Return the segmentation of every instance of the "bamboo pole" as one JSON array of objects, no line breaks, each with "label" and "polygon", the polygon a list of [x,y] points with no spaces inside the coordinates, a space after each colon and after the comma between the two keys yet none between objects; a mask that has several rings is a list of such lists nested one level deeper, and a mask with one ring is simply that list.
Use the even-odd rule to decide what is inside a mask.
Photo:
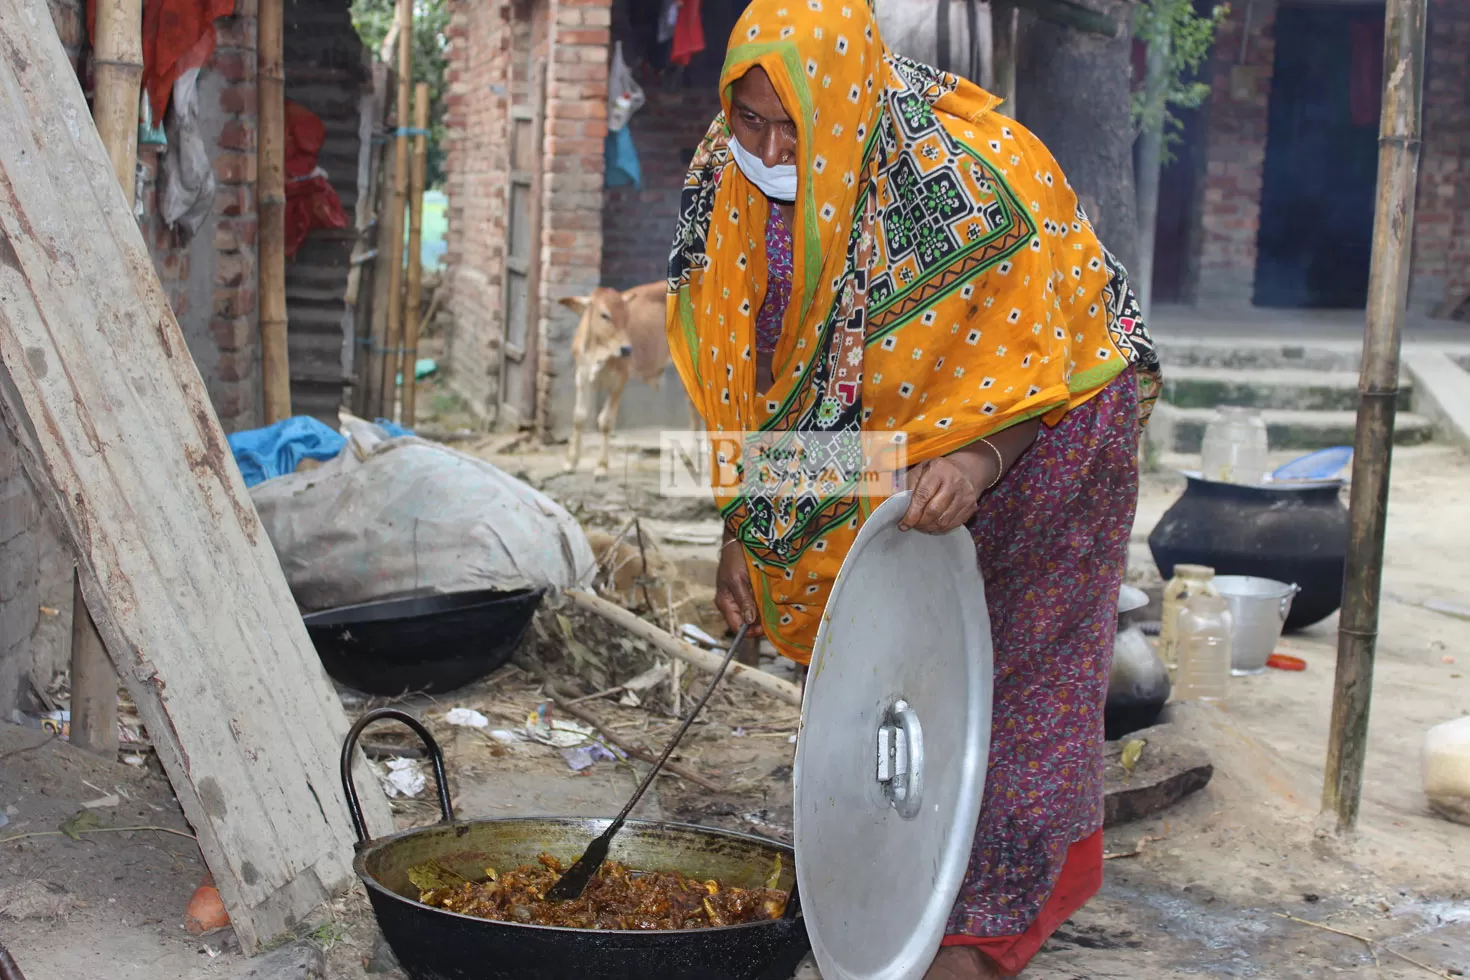
[{"label": "bamboo pole", "polygon": [[381,384],[381,409],[383,417],[392,420],[394,415],[397,375],[400,369],[402,341],[404,266],[403,224],[408,195],[409,167],[407,125],[411,115],[412,60],[413,52],[412,0],[398,0],[397,14],[399,27],[398,58],[397,126],[395,140],[394,191],[391,207],[392,227],[383,230],[390,233],[385,246],[390,251],[389,283],[384,360]]},{"label": "bamboo pole", "polygon": [[[566,593],[576,605],[605,619],[655,647],[658,651],[709,673],[717,671],[724,658],[687,643],[622,607],[589,592],[570,590]],[[756,668],[739,663],[730,663],[726,673],[732,682],[756,689],[796,707],[801,707],[801,687]]]},{"label": "bamboo pole", "polygon": [[[141,0],[97,0],[94,47],[95,92],[93,102],[94,121],[122,191],[131,208],[135,201],[141,75],[143,71]],[[115,758],[118,741],[116,728],[118,676],[77,582],[75,586],[70,658],[73,687],[72,696],[73,742],[92,753]]]},{"label": "bamboo pole", "polygon": [[1358,822],[1378,627],[1386,519],[1400,361],[1401,334],[1407,299],[1421,130],[1427,0],[1388,0],[1386,12],[1384,93],[1380,125],[1378,181],[1372,259],[1360,382],[1350,502],[1350,528],[1326,771],[1322,801],[1324,813],[1335,813],[1338,833],[1350,832]]},{"label": "bamboo pole", "polygon": [[401,419],[403,425],[412,426],[415,420],[417,347],[420,331],[420,310],[422,287],[422,210],[426,179],[427,135],[429,120],[429,85],[421,82],[416,85],[414,100],[414,136],[411,172],[410,212],[407,266],[407,293],[404,305],[403,381]]},{"label": "bamboo pole", "polygon": [[141,76],[143,71],[142,36],[142,0],[97,0],[95,19],[94,60],[95,90],[93,101],[94,122],[105,146],[129,206],[134,205]]},{"label": "bamboo pole", "polygon": [[386,63],[373,65],[372,174],[366,199],[368,219],[364,230],[370,230],[371,256],[362,266],[363,280],[359,290],[357,311],[359,347],[354,365],[355,370],[352,411],[361,418],[375,418],[373,404],[379,390],[380,351],[385,323],[383,310],[387,270],[382,253],[382,221],[387,205],[391,154],[385,137],[389,88],[392,76]]},{"label": "bamboo pole", "polygon": [[259,122],[257,179],[259,324],[266,423],[270,424],[291,417],[291,406],[285,285],[285,187],[284,156],[285,132],[283,45],[283,0],[260,0],[258,10],[258,52],[257,79]]}]

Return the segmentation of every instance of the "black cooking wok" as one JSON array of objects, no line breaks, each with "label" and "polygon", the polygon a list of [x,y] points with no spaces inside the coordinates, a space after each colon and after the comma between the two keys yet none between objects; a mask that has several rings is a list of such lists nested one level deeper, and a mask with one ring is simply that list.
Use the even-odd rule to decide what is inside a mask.
[{"label": "black cooking wok", "polygon": [[488,675],[510,659],[530,625],[545,590],[523,589],[514,591],[483,590],[379,600],[315,612],[304,616],[305,625],[327,673],[340,683],[366,693],[389,697],[412,691],[436,693],[456,689]]},{"label": "black cooking wok", "polygon": [[[397,709],[381,709],[364,715],[348,733],[341,759],[342,781],[359,841],[353,868],[363,881],[384,937],[411,980],[788,980],[810,947],[795,891],[793,849],[758,837],[684,825],[630,820],[614,840],[608,857],[638,870],[677,870],[702,880],[713,878],[734,887],[762,887],[778,854],[782,860],[781,888],[793,890],[784,919],[718,928],[671,931],[616,931],[561,928],[505,923],[469,917],[421,904],[408,870],[432,860],[474,881],[484,877],[484,868],[508,869],[531,863],[544,851],[570,864],[610,822],[599,818],[510,818],[456,822],[446,786],[442,753],[434,739],[415,718]],[[422,739],[433,761],[443,822],[432,827],[407,831],[373,841],[368,838],[350,771],[358,737],[369,724],[387,717],[404,723]]]}]

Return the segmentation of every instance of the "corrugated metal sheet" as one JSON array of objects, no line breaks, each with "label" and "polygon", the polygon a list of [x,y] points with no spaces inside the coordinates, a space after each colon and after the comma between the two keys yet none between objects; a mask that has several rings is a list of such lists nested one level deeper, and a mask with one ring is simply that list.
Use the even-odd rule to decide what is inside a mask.
[{"label": "corrugated metal sheet", "polygon": [[[351,221],[357,203],[363,92],[372,89],[368,55],[352,25],[348,0],[286,0],[284,53],[287,98],[308,108],[324,121],[327,139],[318,159]],[[355,235],[351,226],[342,230],[314,230],[287,268],[288,334],[293,412],[315,416],[335,427],[349,373],[350,339],[353,335],[350,313],[344,299]]]}]

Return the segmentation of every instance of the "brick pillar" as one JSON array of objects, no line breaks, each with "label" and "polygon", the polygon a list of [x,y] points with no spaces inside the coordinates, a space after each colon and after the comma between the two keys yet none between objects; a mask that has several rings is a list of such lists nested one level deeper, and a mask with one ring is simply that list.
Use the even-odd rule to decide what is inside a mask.
[{"label": "brick pillar", "polygon": [[602,222],[606,112],[611,14],[611,0],[550,0],[550,30],[551,56],[548,67],[542,215],[540,312],[538,360],[538,421],[547,433],[569,417],[570,367],[570,338],[576,319],[556,302],[566,296],[585,295],[599,284],[602,250]]},{"label": "brick pillar", "polygon": [[1275,49],[1274,31],[1275,3],[1271,0],[1259,0],[1251,6],[1251,21],[1244,62],[1240,61],[1246,4],[1233,5],[1228,18],[1220,27],[1212,54],[1212,88],[1208,111],[1208,159],[1202,197],[1198,302],[1215,306],[1247,306],[1251,302],[1257,254],[1257,240],[1267,134],[1268,108]]},{"label": "brick pillar", "polygon": [[29,674],[32,657],[32,641],[39,615],[38,582],[38,533],[40,517],[36,497],[21,466],[19,451],[8,428],[0,423],[0,721],[10,722],[21,703],[22,685]]},{"label": "brick pillar", "polygon": [[1461,0],[1430,0],[1420,176],[1417,196],[1410,298],[1410,308],[1449,316],[1470,296],[1470,56],[1470,8]]}]

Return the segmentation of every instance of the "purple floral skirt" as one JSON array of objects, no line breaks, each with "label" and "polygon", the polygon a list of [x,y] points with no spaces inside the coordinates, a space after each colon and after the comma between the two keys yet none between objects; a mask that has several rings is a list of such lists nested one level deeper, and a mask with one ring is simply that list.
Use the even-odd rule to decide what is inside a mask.
[{"label": "purple floral skirt", "polygon": [[1052,428],[1044,426],[1036,442],[996,488],[984,497],[971,527],[984,580],[995,655],[993,727],[985,794],[969,868],[946,933],[983,937],[1012,936],[1026,931],[1054,888],[1070,845],[1097,832],[1103,819],[1103,713],[1111,663],[1118,595],[1125,569],[1138,492],[1139,401],[1134,373],[1130,369]]}]

